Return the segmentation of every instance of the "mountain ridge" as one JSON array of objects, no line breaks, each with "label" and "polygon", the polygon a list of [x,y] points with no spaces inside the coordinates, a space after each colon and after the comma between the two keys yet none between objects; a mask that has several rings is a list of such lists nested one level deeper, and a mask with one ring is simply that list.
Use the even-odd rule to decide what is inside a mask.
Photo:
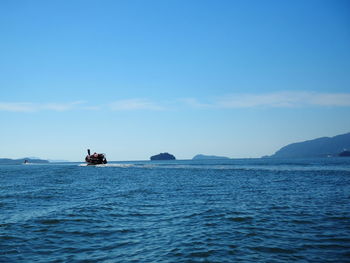
[{"label": "mountain ridge", "polygon": [[350,133],[344,133],[346,134],[337,135],[333,137],[322,137],[310,140],[288,144],[277,151],[269,157],[276,158],[297,158],[320,157],[324,157],[337,156],[346,149],[350,149]]}]

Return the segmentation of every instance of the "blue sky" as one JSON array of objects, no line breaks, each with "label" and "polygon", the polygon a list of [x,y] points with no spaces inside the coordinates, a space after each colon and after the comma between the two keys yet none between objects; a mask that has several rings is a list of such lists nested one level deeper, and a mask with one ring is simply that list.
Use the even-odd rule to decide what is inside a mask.
[{"label": "blue sky", "polygon": [[199,153],[229,156],[233,158],[258,157],[271,154],[288,143],[350,132],[350,1],[329,0],[289,1],[210,1],[204,0],[96,1],[32,1],[2,0],[0,4],[0,114],[1,130],[0,135],[1,157],[19,158],[26,156],[77,161],[83,160],[87,148],[107,154],[109,160],[144,160],[155,154],[168,151],[180,159],[188,159]]}]

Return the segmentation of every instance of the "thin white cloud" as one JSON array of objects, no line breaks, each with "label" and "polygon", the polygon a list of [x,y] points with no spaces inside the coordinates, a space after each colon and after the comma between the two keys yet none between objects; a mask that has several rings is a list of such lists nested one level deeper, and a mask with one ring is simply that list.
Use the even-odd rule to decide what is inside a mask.
[{"label": "thin white cloud", "polygon": [[303,93],[279,92],[281,93],[254,94],[238,94],[226,96],[225,98],[218,99],[215,103],[217,107],[224,108],[241,108],[264,107],[293,107],[300,103],[304,103],[308,100],[308,96]]},{"label": "thin white cloud", "polygon": [[310,104],[322,106],[350,106],[350,93],[318,93],[320,94],[315,94],[312,96],[310,96]]},{"label": "thin white cloud", "polygon": [[259,107],[264,108],[280,108],[303,107],[317,106],[322,107],[326,106],[331,107],[350,107],[350,93],[328,93],[306,92],[275,92],[277,93],[253,94],[233,94],[213,100],[211,103],[202,103],[198,100],[194,99],[181,100],[189,106],[196,108],[215,108],[224,109],[247,108],[255,108]]},{"label": "thin white cloud", "polygon": [[63,103],[48,103],[40,105],[38,105],[38,109],[40,110],[44,110],[61,111],[66,111],[75,109],[77,106],[78,105],[84,104],[86,102],[80,101],[75,101],[77,102]]},{"label": "thin white cloud", "polygon": [[77,102],[61,103],[41,103],[19,102],[0,102],[0,111],[19,112],[28,112],[47,111],[66,111],[76,109],[78,105],[85,103],[81,101],[75,101]]},{"label": "thin white cloud", "polygon": [[256,94],[251,93],[241,94],[233,94],[217,98],[210,101],[204,101],[194,98],[175,99],[172,101],[164,101],[161,103],[152,101],[146,98],[136,98],[116,101],[111,103],[97,106],[95,105],[87,105],[87,102],[82,101],[78,101],[62,103],[42,103],[20,102],[0,102],[0,111],[15,112],[28,112],[51,111],[61,112],[74,110],[95,111],[105,109],[115,111],[135,111],[139,110],[158,111],[174,108],[181,108],[184,104],[188,107],[196,109],[227,109],[250,108],[282,108],[305,107],[350,107],[350,93],[331,93],[309,92],[304,91],[296,92],[287,92],[264,93]]},{"label": "thin white cloud", "polygon": [[18,112],[31,112],[35,111],[35,108],[32,103],[26,103],[8,102],[0,102],[0,111]]},{"label": "thin white cloud", "polygon": [[147,99],[137,98],[133,99],[121,100],[113,102],[109,105],[111,110],[116,111],[125,111],[144,110],[150,110],[155,111],[164,110],[164,108],[158,104],[151,101]]},{"label": "thin white cloud", "polygon": [[198,99],[192,98],[184,98],[179,100],[177,100],[193,108],[201,109],[202,108],[208,108],[213,107],[213,104],[200,102]]}]

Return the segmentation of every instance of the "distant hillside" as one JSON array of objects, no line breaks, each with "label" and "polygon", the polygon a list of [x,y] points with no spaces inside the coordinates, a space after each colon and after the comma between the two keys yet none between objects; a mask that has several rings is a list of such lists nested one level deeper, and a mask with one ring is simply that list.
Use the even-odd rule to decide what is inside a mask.
[{"label": "distant hillside", "polygon": [[203,160],[218,159],[229,159],[231,158],[221,156],[209,155],[207,155],[199,154],[195,156],[191,159],[194,160]]},{"label": "distant hillside", "polygon": [[293,143],[283,147],[279,150],[273,155],[270,157],[279,158],[295,158],[318,157],[337,156],[346,149],[350,149],[350,133],[348,133],[332,137],[324,137],[297,143]]},{"label": "distant hillside", "polygon": [[40,159],[32,159],[28,158],[14,159],[4,158],[0,158],[0,164],[23,164],[26,159],[28,163],[49,163],[49,161]]}]

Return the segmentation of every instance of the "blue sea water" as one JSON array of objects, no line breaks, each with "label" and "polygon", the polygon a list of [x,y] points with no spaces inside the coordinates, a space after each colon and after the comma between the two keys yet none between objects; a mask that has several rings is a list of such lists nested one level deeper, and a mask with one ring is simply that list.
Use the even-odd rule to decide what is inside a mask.
[{"label": "blue sea water", "polygon": [[38,165],[0,165],[0,262],[201,262],[350,262],[350,158],[327,158],[321,159],[290,160],[256,159],[201,161],[128,162],[112,163],[105,166],[81,166],[76,163]]}]

